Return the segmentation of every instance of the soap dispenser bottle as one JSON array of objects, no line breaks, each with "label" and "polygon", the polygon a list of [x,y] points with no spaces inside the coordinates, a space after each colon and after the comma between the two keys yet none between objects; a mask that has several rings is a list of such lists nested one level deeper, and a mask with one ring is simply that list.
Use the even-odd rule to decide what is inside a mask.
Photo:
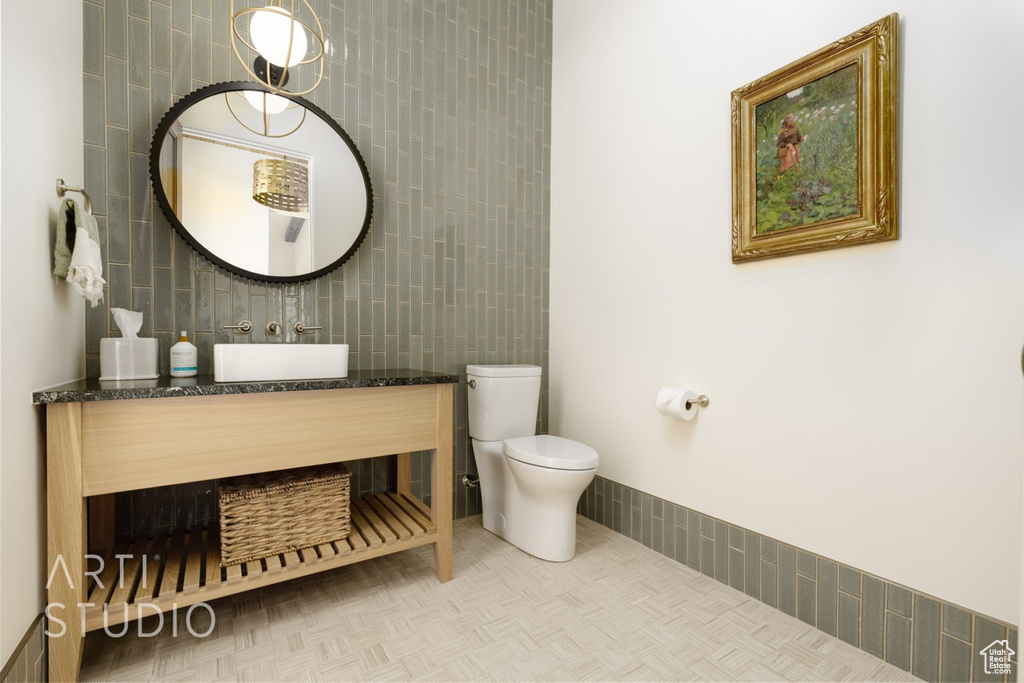
[{"label": "soap dispenser bottle", "polygon": [[197,348],[189,342],[186,331],[181,331],[177,343],[170,348],[170,375],[173,377],[192,377],[197,375]]}]

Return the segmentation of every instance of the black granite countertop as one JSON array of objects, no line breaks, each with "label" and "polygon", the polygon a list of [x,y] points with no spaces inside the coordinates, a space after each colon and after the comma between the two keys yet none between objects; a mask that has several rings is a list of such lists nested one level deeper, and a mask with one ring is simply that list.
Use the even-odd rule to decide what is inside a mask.
[{"label": "black granite countertop", "polygon": [[129,380],[101,381],[95,378],[88,378],[34,392],[32,396],[33,403],[40,404],[196,396],[244,394],[356,388],[458,383],[460,376],[409,369],[349,371],[347,378],[252,382],[216,382],[212,375],[183,378],[164,376],[149,380]]}]

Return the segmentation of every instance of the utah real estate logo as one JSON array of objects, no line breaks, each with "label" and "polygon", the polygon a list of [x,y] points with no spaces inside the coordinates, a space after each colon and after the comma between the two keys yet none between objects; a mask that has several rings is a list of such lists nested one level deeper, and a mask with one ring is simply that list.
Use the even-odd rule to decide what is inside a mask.
[{"label": "utah real estate logo", "polygon": [[1012,665],[1011,657],[1016,653],[1010,648],[1008,640],[996,640],[988,646],[981,650],[980,653],[984,659],[984,673],[997,675],[1010,674]]}]

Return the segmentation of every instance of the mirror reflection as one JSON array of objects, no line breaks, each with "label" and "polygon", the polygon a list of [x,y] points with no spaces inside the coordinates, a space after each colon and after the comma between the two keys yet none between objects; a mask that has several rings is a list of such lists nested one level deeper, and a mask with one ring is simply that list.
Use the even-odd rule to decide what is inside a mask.
[{"label": "mirror reflection", "polygon": [[244,276],[267,281],[299,281],[318,276],[341,265],[354,252],[369,227],[372,191],[363,161],[348,136],[326,113],[300,98],[265,97],[253,84],[237,83],[203,87],[174,106],[157,129],[150,165],[156,196],[172,224],[193,247],[224,268]]}]

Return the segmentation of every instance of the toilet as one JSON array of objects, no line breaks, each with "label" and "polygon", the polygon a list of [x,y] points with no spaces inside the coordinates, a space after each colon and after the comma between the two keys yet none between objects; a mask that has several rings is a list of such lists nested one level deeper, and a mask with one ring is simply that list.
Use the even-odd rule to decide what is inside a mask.
[{"label": "toilet", "polygon": [[596,474],[599,454],[590,447],[575,441],[550,435],[535,435],[542,369],[532,365],[467,365],[469,430],[478,471],[482,502],[484,527],[531,555],[548,561],[563,562],[574,558],[576,545],[576,512],[578,500]]}]

